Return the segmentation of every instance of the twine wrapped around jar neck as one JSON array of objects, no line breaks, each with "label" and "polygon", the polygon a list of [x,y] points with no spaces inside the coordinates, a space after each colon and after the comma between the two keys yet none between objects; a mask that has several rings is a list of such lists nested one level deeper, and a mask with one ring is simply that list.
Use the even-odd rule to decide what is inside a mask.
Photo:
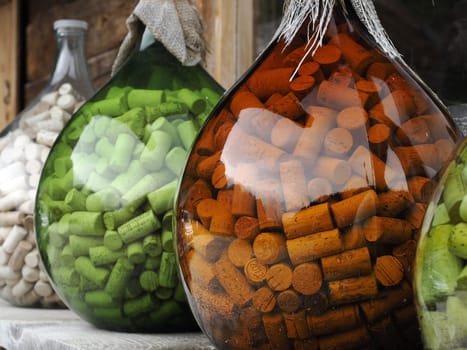
[{"label": "twine wrapped around jar neck", "polygon": [[[333,9],[337,1],[339,1],[345,12],[347,9],[345,0],[285,0],[284,9],[284,13],[282,21],[276,33],[275,37],[283,38],[288,45],[294,37],[307,18],[309,18],[311,27],[309,28],[308,51],[303,60],[310,54],[314,54],[318,48],[322,46],[323,40],[327,29],[331,19]],[[400,57],[400,54],[395,47],[388,36],[380,21],[374,6],[373,0],[350,0],[351,5],[362,23],[375,40],[382,50],[391,58]]]}]

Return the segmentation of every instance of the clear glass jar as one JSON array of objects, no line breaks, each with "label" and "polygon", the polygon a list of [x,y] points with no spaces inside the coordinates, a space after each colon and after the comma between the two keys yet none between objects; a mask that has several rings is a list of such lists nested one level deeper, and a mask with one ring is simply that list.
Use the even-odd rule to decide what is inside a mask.
[{"label": "clear glass jar", "polygon": [[[54,287],[69,308],[86,320],[99,328],[135,332],[173,332],[192,331],[198,329],[188,306],[183,288],[177,274],[177,263],[172,233],[173,200],[185,158],[199,129],[223,92],[221,88],[200,65],[185,67],[158,42],[145,42],[143,48],[133,54],[107,84],[76,113],[60,135],[50,153],[41,176],[36,205],[36,228],[39,250]],[[61,167],[62,172],[57,172],[57,162]]]},{"label": "clear glass jar", "polygon": [[36,244],[33,221],[35,199],[40,173],[49,151],[59,133],[81,103],[92,95],[94,91],[88,72],[86,57],[86,42],[87,22],[67,19],[54,22],[57,49],[55,65],[48,84],[29,105],[0,134],[0,289],[0,297],[17,306],[63,307],[63,303],[55,293],[41,264]]},{"label": "clear glass jar", "polygon": [[336,1],[323,44],[314,55],[306,56],[313,27],[307,19],[288,46],[280,39],[275,39],[249,70],[220,102],[201,131],[188,158],[176,202],[177,244],[181,273],[191,308],[201,328],[219,349],[421,349],[421,342],[413,298],[412,277],[416,245],[426,208],[443,167],[451,160],[462,137],[441,103],[401,60],[386,57],[357,17],[350,1]]},{"label": "clear glass jar", "polygon": [[467,140],[464,140],[457,153],[455,158],[448,166],[441,180],[429,205],[423,226],[418,247],[415,268],[416,303],[424,342],[426,350],[455,349],[463,349],[467,347],[467,201]]}]

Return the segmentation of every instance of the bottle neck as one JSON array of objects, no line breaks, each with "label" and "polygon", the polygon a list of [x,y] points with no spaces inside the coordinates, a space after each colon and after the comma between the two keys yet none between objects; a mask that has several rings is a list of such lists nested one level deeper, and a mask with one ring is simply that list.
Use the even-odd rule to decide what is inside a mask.
[{"label": "bottle neck", "polygon": [[60,28],[56,30],[57,53],[54,71],[49,84],[54,87],[65,82],[71,83],[76,91],[81,94],[83,98],[89,98],[93,93],[94,89],[90,80],[86,59],[86,31],[81,28]]}]

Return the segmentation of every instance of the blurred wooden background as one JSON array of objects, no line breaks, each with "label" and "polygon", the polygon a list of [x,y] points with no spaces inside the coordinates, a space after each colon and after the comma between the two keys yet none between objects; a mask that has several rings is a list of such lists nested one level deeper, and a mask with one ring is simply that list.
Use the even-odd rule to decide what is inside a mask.
[{"label": "blurred wooden background", "polygon": [[[90,0],[0,0],[0,130],[4,128],[41,90],[47,82],[53,66],[56,52],[53,24],[56,19],[67,18],[81,19],[88,22],[87,54],[90,74],[97,89],[110,77],[110,70],[120,44],[127,32],[125,21],[139,0],[114,0],[110,1]],[[203,19],[208,50],[204,64],[208,71],[225,87],[230,86],[249,66],[271,38],[279,21],[282,8],[282,0],[194,0]]]}]

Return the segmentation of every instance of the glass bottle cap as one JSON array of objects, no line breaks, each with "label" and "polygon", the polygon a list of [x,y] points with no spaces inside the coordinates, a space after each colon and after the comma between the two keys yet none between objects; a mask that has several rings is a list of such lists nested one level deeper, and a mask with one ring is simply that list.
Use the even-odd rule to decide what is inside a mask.
[{"label": "glass bottle cap", "polygon": [[87,31],[88,25],[89,24],[85,21],[72,19],[61,19],[63,20],[58,20],[54,22],[54,28],[55,30],[59,28],[72,27],[81,28]]}]

